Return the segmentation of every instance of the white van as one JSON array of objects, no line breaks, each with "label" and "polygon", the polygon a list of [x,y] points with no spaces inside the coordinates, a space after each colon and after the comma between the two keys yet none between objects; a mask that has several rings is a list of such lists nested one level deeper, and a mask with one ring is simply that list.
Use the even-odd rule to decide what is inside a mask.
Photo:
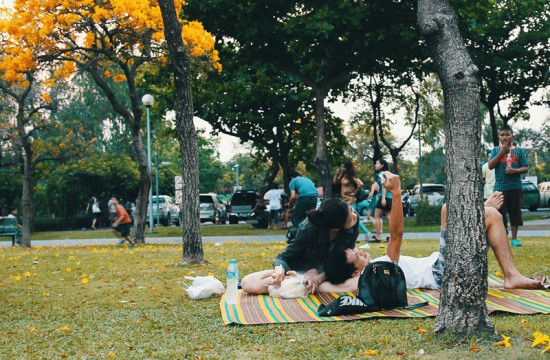
[{"label": "white van", "polygon": [[543,182],[538,185],[538,187],[540,194],[540,206],[543,207],[550,207],[550,182]]}]

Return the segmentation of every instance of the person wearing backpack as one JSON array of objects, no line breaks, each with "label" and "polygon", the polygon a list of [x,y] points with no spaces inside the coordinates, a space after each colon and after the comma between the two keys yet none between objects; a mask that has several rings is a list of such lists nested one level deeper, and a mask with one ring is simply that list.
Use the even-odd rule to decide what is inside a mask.
[{"label": "person wearing backpack", "polygon": [[[382,180],[383,184],[393,194],[393,204],[391,212],[390,231],[390,238],[386,255],[373,260],[368,253],[352,248],[344,248],[336,249],[327,256],[324,266],[327,281],[321,284],[318,289],[319,292],[337,292],[358,291],[359,274],[372,262],[383,261],[390,261],[397,262],[405,276],[407,289],[420,288],[439,289],[443,275],[445,242],[446,236],[446,206],[444,205],[442,211],[442,232],[440,242],[440,252],[434,252],[429,257],[418,258],[407,256],[400,256],[400,252],[404,228],[404,223],[399,176],[386,171]],[[485,220],[488,243],[493,250],[504,275],[504,288],[509,289],[546,289],[550,287],[546,276],[539,276],[534,279],[527,278],[518,271],[513,260],[502,219],[497,209],[503,202],[503,195],[499,192],[495,192],[485,203]]]}]

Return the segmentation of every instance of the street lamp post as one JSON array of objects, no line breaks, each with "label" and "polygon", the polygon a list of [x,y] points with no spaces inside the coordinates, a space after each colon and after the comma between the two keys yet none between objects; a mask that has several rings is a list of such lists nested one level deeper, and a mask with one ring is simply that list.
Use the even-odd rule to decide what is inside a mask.
[{"label": "street lamp post", "polygon": [[239,174],[238,170],[239,168],[239,164],[235,164],[233,168],[236,172],[236,185],[235,190],[238,190],[239,188]]},{"label": "street lamp post", "polygon": [[420,201],[423,201],[423,194],[422,173],[422,161],[421,140],[421,124],[423,119],[423,115],[419,113],[418,118],[419,116],[418,129],[418,134],[419,154],[419,160],[418,164],[419,174],[419,181]]},{"label": "street lamp post", "polygon": [[156,148],[155,151],[155,175],[156,195],[156,208],[157,212],[156,216],[157,220],[157,224],[160,224],[159,213],[159,178],[158,173],[159,169],[158,156],[158,148]]},{"label": "street lamp post", "polygon": [[[152,194],[152,180],[151,157],[151,142],[150,137],[151,139],[150,132],[151,134],[150,125],[150,108],[154,103],[154,97],[149,94],[145,94],[142,98],[142,104],[146,107],[147,115],[147,144],[148,166],[148,170],[150,178],[149,197],[149,209],[150,233],[153,233],[154,229],[153,211]],[[157,202],[158,204],[158,197]]]}]

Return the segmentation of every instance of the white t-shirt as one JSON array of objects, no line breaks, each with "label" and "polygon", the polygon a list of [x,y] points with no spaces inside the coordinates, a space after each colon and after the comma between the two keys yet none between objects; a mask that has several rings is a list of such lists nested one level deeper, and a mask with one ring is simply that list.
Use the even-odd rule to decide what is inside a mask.
[{"label": "white t-shirt", "polygon": [[[398,264],[404,273],[406,281],[407,289],[423,288],[430,289],[440,289],[434,277],[432,266],[438,260],[439,252],[435,252],[430,255],[431,256],[419,258],[408,256],[400,256]],[[385,256],[379,257],[373,260],[373,262],[382,261],[392,261],[386,254]]]},{"label": "white t-shirt", "polygon": [[280,203],[281,198],[281,194],[280,190],[276,189],[272,189],[267,192],[266,192],[264,196],[264,200],[269,200],[270,210],[280,210],[281,208],[281,201]]},{"label": "white t-shirt", "polygon": [[483,164],[482,169],[482,175],[484,179],[484,199],[486,199],[492,194],[494,190],[495,180],[495,169],[489,169],[488,164],[488,162],[487,162]]},{"label": "white t-shirt", "polygon": [[100,213],[101,211],[99,207],[99,202],[96,200],[94,200],[92,207],[92,212],[95,213]]}]

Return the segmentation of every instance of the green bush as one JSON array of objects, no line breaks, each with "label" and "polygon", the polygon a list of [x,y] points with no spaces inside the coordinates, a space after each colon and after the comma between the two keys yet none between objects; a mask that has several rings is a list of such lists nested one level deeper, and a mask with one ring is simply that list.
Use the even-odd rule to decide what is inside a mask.
[{"label": "green bush", "polygon": [[441,213],[442,205],[429,205],[429,203],[425,201],[422,201],[418,203],[416,210],[416,225],[436,225],[440,224]]},{"label": "green bush", "polygon": [[89,228],[91,223],[91,216],[79,216],[77,217],[72,217],[65,219],[61,217],[57,218],[52,218],[36,217],[34,220],[34,231],[55,231],[72,230],[76,230],[84,228]]}]

